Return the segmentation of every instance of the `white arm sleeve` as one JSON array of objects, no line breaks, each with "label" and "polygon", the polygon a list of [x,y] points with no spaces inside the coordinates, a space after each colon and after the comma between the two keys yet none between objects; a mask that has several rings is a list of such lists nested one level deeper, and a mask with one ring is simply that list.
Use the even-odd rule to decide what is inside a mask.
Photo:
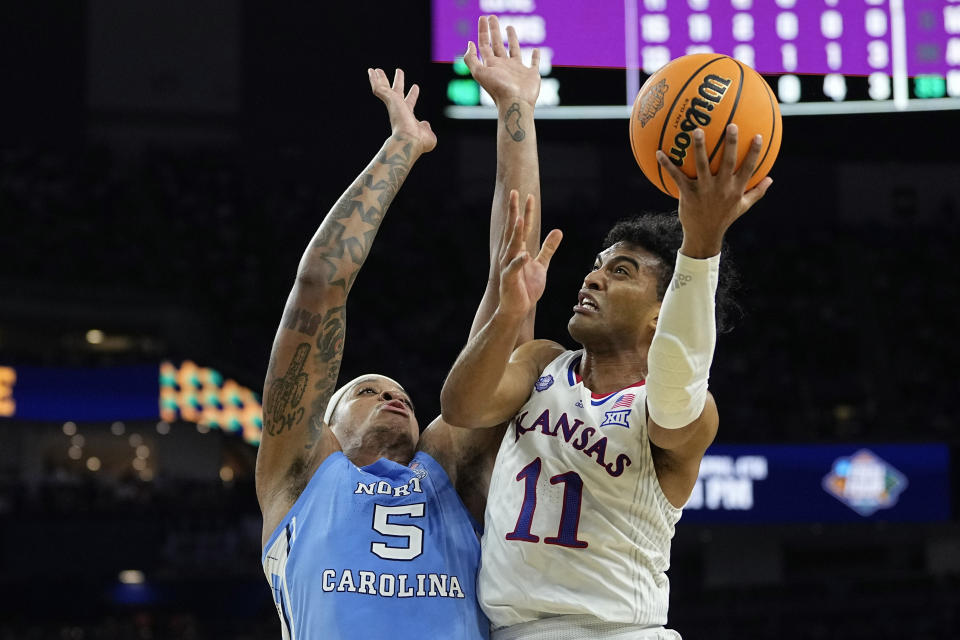
[{"label": "white arm sleeve", "polygon": [[657,327],[648,353],[647,398],[649,415],[656,424],[667,429],[683,428],[698,418],[705,406],[709,374],[716,342],[715,297],[718,281],[720,255],[705,259],[690,258],[678,253],[674,276],[661,304]]}]

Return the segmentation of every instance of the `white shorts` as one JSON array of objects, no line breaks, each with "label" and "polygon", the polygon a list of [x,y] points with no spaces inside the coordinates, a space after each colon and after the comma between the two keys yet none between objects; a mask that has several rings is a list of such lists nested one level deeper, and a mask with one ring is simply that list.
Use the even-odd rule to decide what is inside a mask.
[{"label": "white shorts", "polygon": [[681,640],[680,633],[660,626],[648,626],[606,622],[589,615],[563,615],[531,621],[494,630],[491,634],[491,640]]}]

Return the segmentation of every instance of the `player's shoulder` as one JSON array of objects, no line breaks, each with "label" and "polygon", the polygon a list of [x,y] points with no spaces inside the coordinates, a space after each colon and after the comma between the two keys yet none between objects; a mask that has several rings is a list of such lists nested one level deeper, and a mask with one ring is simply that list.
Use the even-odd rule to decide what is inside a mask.
[{"label": "player's shoulder", "polygon": [[312,451],[296,457],[282,478],[274,484],[272,491],[265,491],[259,496],[263,520],[263,544],[283,521],[284,522],[318,496],[322,498],[329,494],[322,489],[350,475],[350,470],[355,468],[340,451],[320,455],[316,455]]},{"label": "player's shoulder", "polygon": [[531,369],[536,369],[537,373],[542,372],[545,367],[567,351],[565,347],[554,341],[543,339],[539,339],[526,342],[515,349],[511,357],[511,362],[528,365]]},{"label": "player's shoulder", "polygon": [[[440,460],[428,448],[420,447],[416,452],[408,467],[414,472],[414,476],[421,479],[432,473],[436,475],[441,483],[449,483],[450,480],[446,470]],[[438,422],[442,422],[442,419],[438,417],[431,425]]]}]

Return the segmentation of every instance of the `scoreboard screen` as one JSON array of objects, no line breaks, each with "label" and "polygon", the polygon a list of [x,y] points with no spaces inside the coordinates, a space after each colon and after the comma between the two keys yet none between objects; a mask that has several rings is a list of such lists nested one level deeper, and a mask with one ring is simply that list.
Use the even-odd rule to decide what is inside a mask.
[{"label": "scoreboard screen", "polygon": [[433,0],[433,60],[452,63],[447,114],[453,117],[490,117],[491,99],[473,82],[461,60],[467,40],[476,40],[476,23],[480,15],[498,15],[502,29],[512,25],[517,31],[522,51],[527,61],[533,48],[540,48],[542,85],[538,117],[628,117],[630,107],[645,78],[671,60],[690,53],[715,52],[734,57],[762,73],[778,95],[784,115],[960,108],[960,0],[637,0],[582,2],[563,0]]},{"label": "scoreboard screen", "polygon": [[950,449],[944,443],[847,443],[843,444],[714,444],[707,451],[701,463],[698,478],[684,510],[683,521],[710,523],[806,523],[883,521],[894,522],[944,522],[951,518]]}]

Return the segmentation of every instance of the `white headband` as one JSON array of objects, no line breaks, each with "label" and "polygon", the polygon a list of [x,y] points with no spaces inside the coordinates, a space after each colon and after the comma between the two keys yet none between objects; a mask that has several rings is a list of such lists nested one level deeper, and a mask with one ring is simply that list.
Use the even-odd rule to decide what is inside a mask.
[{"label": "white headband", "polygon": [[329,425],[335,409],[340,400],[349,388],[359,381],[363,379],[375,376],[386,380],[403,390],[403,386],[398,382],[387,376],[379,374],[364,374],[353,379],[342,386],[335,392],[328,402],[323,418],[325,424]]}]

